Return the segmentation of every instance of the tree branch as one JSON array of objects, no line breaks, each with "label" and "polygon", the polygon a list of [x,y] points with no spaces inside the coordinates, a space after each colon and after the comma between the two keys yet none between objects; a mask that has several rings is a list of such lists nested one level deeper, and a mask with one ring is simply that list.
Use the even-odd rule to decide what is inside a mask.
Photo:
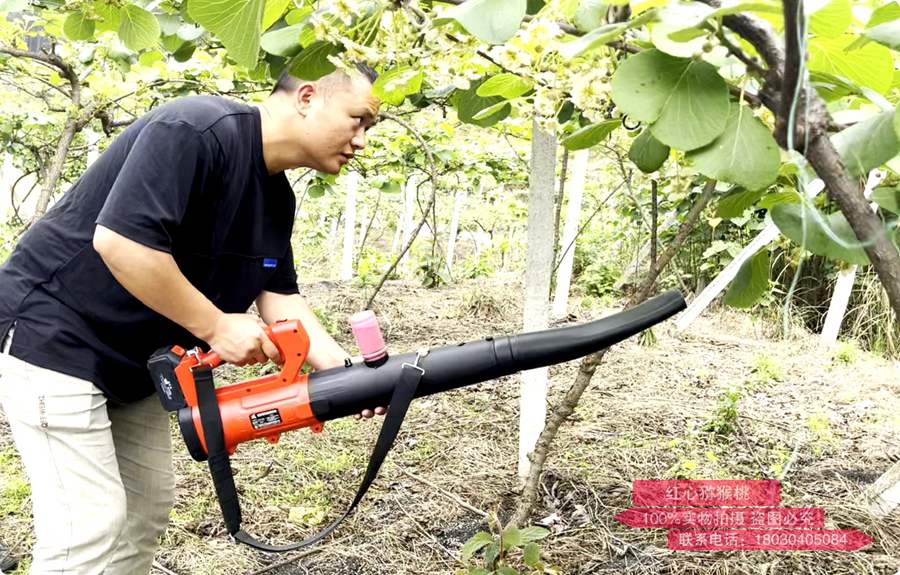
[{"label": "tree branch", "polygon": [[380,116],[398,123],[411,133],[425,152],[429,167],[429,172],[432,185],[432,193],[427,206],[423,212],[422,217],[405,245],[396,259],[381,277],[375,289],[365,305],[365,309],[370,309],[377,295],[387,279],[396,268],[403,257],[410,248],[427,219],[436,198],[438,183],[437,171],[433,154],[429,145],[416,129],[404,120],[392,114],[381,111]]}]

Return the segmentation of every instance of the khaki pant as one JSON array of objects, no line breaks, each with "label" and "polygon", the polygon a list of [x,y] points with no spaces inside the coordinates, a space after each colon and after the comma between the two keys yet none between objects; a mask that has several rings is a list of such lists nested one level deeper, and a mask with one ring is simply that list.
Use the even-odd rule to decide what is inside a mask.
[{"label": "khaki pant", "polygon": [[155,396],[123,407],[108,405],[105,396],[90,382],[32,365],[0,352],[0,400],[31,485],[36,540],[30,574],[104,575],[144,575],[149,573],[159,537],[165,529],[173,501],[174,489],[168,416]]}]

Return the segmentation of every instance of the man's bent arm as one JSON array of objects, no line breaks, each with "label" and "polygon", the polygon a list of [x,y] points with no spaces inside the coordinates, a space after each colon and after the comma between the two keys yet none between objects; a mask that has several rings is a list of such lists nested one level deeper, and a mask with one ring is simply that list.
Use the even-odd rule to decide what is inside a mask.
[{"label": "man's bent arm", "polygon": [[183,327],[197,337],[205,341],[226,361],[240,365],[280,359],[277,349],[265,336],[258,321],[246,314],[226,314],[219,309],[186,279],[171,254],[142,245],[98,224],[93,239],[93,246],[118,282],[128,291],[148,307]]},{"label": "man's bent arm", "polygon": [[262,318],[267,324],[286,319],[298,319],[301,323],[309,336],[311,342],[309,355],[307,360],[314,369],[320,370],[343,365],[345,358],[350,357],[331,336],[320,322],[314,312],[301,295],[297,294],[281,294],[264,290],[256,300],[257,308]]}]

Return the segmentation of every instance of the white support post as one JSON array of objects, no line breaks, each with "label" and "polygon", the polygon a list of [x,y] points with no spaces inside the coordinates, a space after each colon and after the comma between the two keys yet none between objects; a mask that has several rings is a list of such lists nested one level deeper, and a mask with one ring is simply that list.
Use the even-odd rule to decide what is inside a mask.
[{"label": "white support post", "polygon": [[344,239],[340,275],[339,277],[341,281],[350,281],[353,277],[353,259],[356,222],[356,200],[358,185],[358,172],[351,171],[346,174],[345,181],[346,199],[344,213]]},{"label": "white support post", "polygon": [[[403,213],[401,217],[402,228],[402,232],[398,249],[402,250],[408,243],[412,235],[414,227],[414,216],[417,191],[417,183],[414,177],[408,177],[405,188],[405,199]],[[405,253],[400,262],[398,267],[405,271],[409,261],[411,249]]]},{"label": "white support post", "polygon": [[[835,344],[843,321],[855,281],[858,265],[853,265],[840,271],[830,300],[829,307],[820,336],[820,341],[827,346],[831,346]],[[878,170],[871,170],[863,193],[868,199],[875,187],[883,181],[885,173]],[[873,202],[870,206],[874,212],[878,206]]]},{"label": "white support post", "polygon": [[[546,329],[549,322],[549,292],[552,270],[554,223],[553,197],[555,186],[557,140],[555,135],[543,131],[534,119],[532,131],[532,149],[528,217],[527,246],[523,314],[524,332]],[[518,474],[523,481],[528,475],[531,465],[529,458],[545,425],[548,378],[548,369],[546,367],[522,372],[520,388],[520,422]]]},{"label": "white support post", "polygon": [[[691,303],[677,318],[675,325],[679,331],[683,331],[696,319],[734,278],[737,274],[744,262],[757,253],[760,249],[773,241],[781,233],[773,221],[767,216],[767,222],[765,227],[750,244],[745,247],[695,299]],[[816,197],[824,188],[824,183],[819,179],[814,179],[809,185],[806,191],[807,198]]]},{"label": "white support post", "polygon": [[568,190],[568,202],[563,234],[561,239],[560,250],[563,256],[556,273],[556,288],[551,313],[552,318],[560,318],[565,316],[567,312],[567,305],[570,288],[575,249],[575,244],[578,232],[581,214],[583,191],[589,158],[589,149],[574,152],[572,176]]},{"label": "white support post", "polygon": [[[465,198],[465,193],[461,190],[457,190],[454,197],[454,203],[449,232],[446,260],[446,268],[448,273],[451,273],[459,224],[459,220],[463,202]],[[484,181],[482,178],[479,182],[478,197],[481,197],[484,186]]]},{"label": "white support post", "polygon": [[101,137],[99,133],[91,129],[84,129],[88,148],[86,160],[88,168],[100,157],[99,144]]}]

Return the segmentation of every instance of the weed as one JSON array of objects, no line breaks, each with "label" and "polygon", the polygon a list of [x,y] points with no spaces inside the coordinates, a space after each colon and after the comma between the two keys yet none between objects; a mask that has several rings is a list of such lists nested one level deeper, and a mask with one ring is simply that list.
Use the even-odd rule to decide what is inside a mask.
[{"label": "weed", "polygon": [[500,531],[498,527],[499,522],[492,516],[489,520],[492,532],[481,531],[477,533],[463,545],[460,554],[467,567],[457,571],[457,575],[487,575],[491,574],[506,575],[540,574],[545,572],[547,568],[541,559],[541,550],[537,543],[549,535],[549,531],[545,528],[532,526],[521,529],[510,527]]},{"label": "weed", "polygon": [[832,365],[840,364],[849,365],[857,361],[859,355],[859,351],[855,344],[851,342],[841,341],[837,343],[832,355]]},{"label": "weed", "polygon": [[20,468],[19,460],[14,451],[10,450],[0,451],[0,517],[22,512],[25,505],[30,495],[30,487]]},{"label": "weed", "polygon": [[736,430],[738,413],[738,405],[742,397],[741,391],[736,389],[728,389],[720,396],[717,408],[713,415],[712,419],[706,423],[702,430],[724,437],[731,435]]},{"label": "weed", "polygon": [[766,386],[774,382],[780,382],[784,380],[783,368],[778,361],[765,354],[758,354],[754,360],[754,366],[752,370],[752,377],[748,384],[754,389],[760,387]]},{"label": "weed", "polygon": [[827,414],[820,412],[807,419],[807,425],[812,437],[811,442],[815,455],[820,456],[828,448],[836,445],[836,438],[832,430],[830,420]]}]

